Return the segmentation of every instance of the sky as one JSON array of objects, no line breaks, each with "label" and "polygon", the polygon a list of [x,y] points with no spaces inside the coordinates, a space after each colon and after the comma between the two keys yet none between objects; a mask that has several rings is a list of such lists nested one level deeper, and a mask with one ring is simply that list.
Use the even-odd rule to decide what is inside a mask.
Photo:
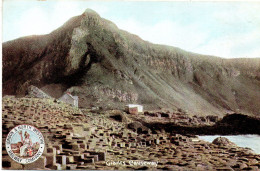
[{"label": "sky", "polygon": [[182,2],[162,1],[139,2],[135,1],[114,1],[107,2],[103,1],[63,0],[3,0],[3,25],[2,38],[4,42],[24,36],[30,35],[47,34],[64,24],[71,17],[82,14],[88,8],[95,10],[100,16],[113,22],[121,29],[137,35],[143,39],[156,44],[163,44],[181,48],[185,50],[197,53],[222,57],[227,58],[250,57],[260,57],[260,1],[256,2],[205,2],[183,1]]}]

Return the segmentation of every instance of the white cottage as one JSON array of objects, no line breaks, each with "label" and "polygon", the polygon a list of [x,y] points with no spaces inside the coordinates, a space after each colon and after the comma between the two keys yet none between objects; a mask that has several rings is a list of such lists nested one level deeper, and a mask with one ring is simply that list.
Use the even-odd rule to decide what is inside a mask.
[{"label": "white cottage", "polygon": [[59,100],[69,104],[75,105],[73,106],[78,107],[78,96],[72,96],[71,93],[68,92],[66,93],[62,96],[59,98]]},{"label": "white cottage", "polygon": [[141,105],[133,104],[129,104],[125,106],[125,111],[131,114],[136,114],[144,112],[143,111],[143,106]]}]

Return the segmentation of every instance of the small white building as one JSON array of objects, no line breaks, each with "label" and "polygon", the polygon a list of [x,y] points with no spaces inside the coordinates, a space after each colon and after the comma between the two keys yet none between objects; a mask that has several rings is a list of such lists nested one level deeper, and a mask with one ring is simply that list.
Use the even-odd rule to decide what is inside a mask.
[{"label": "small white building", "polygon": [[78,96],[72,96],[71,93],[68,92],[66,93],[62,96],[59,98],[59,100],[69,104],[75,105],[73,106],[78,107]]},{"label": "small white building", "polygon": [[141,105],[133,104],[129,104],[125,106],[125,111],[131,114],[136,114],[144,112],[143,111],[143,106]]}]

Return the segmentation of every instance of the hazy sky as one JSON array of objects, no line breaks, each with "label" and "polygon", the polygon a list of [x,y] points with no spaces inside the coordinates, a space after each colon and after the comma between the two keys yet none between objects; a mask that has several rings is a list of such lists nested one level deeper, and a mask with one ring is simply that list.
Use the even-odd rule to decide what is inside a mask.
[{"label": "hazy sky", "polygon": [[153,43],[164,44],[182,48],[182,49],[198,53],[226,57],[260,57],[260,2],[159,2],[140,2],[130,1],[126,2],[120,1],[111,2],[97,1],[87,1],[67,0],[63,1],[53,0],[40,1],[34,0],[3,0],[3,42],[27,35],[40,34],[45,34],[49,33],[60,26],[70,18],[83,13],[85,9],[90,8],[96,11],[102,17],[112,21],[121,29],[127,30],[128,32],[136,34],[143,39]]}]

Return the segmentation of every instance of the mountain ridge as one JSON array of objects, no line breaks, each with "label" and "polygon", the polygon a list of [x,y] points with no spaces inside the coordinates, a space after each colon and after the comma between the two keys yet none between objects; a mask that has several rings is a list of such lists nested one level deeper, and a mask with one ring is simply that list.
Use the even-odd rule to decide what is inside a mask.
[{"label": "mountain ridge", "polygon": [[33,85],[38,86],[57,99],[64,91],[69,91],[80,98],[79,106],[100,106],[114,108],[119,108],[128,103],[137,103],[144,104],[147,109],[159,109],[166,108],[176,111],[180,110],[189,114],[204,115],[208,114],[221,115],[226,113],[239,112],[251,115],[258,115],[260,110],[257,104],[260,100],[260,59],[226,59],[188,52],[181,49],[164,45],[153,44],[143,40],[137,36],[121,30],[111,21],[101,18],[95,11],[87,9],[82,15],[72,18],[60,27],[49,34],[45,35],[21,38],[3,43],[3,95],[10,94],[24,96],[28,86]]}]

